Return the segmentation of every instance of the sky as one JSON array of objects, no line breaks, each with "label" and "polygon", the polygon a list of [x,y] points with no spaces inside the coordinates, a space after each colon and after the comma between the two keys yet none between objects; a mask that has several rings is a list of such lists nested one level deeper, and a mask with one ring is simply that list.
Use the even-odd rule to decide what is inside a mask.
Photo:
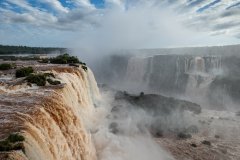
[{"label": "sky", "polygon": [[191,46],[206,46],[219,45],[240,44],[240,0],[0,0],[0,44],[15,45],[58,47],[84,47],[88,48],[95,47],[130,48],[155,48],[168,47]]}]

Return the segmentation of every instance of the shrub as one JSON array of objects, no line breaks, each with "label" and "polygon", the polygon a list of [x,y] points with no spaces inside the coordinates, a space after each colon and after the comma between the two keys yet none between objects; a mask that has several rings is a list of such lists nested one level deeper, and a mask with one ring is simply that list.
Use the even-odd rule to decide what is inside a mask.
[{"label": "shrub", "polygon": [[68,55],[70,54],[65,53],[65,54],[57,56],[58,57],[52,58],[50,59],[50,63],[57,64],[68,64],[72,63],[70,64],[76,63],[80,63],[79,59],[76,57]]},{"label": "shrub", "polygon": [[8,63],[2,63],[4,64],[0,64],[0,70],[8,70],[12,68],[12,65]]},{"label": "shrub", "polygon": [[27,82],[32,83],[38,84],[36,85],[38,86],[45,86],[46,84],[46,76],[43,75],[45,74],[31,74],[26,78]]},{"label": "shrub", "polygon": [[54,74],[52,73],[44,73],[45,78],[46,77],[50,77],[55,78]]},{"label": "shrub", "polygon": [[0,141],[0,151],[7,151],[14,150],[12,148],[14,147],[12,145],[9,141],[5,140],[4,141]]},{"label": "shrub", "polygon": [[27,82],[30,83],[34,83],[38,85],[36,86],[45,86],[46,84],[46,80],[49,84],[53,85],[57,85],[62,83],[59,81],[53,80],[49,78],[46,77],[50,77],[55,78],[55,77],[53,73],[45,73],[43,74],[30,74],[30,75],[26,77]]},{"label": "shrub", "polygon": [[7,139],[8,139],[8,141],[13,143],[23,141],[25,140],[23,136],[19,134],[15,133],[17,134],[10,134]]},{"label": "shrub", "polygon": [[31,74],[32,72],[33,74],[33,70],[34,71],[32,67],[26,67],[16,70],[16,74],[15,74],[17,78],[21,77],[25,77]]},{"label": "shrub", "polygon": [[82,69],[86,71],[89,69],[85,66],[82,66]]},{"label": "shrub", "polygon": [[56,80],[55,81],[49,78],[47,80],[49,84],[53,85],[57,85],[61,84],[61,82]]},{"label": "shrub", "polygon": [[16,133],[13,134],[11,134],[4,140],[0,141],[0,151],[7,151],[18,150],[22,150],[24,153],[25,149],[23,143],[20,142],[22,142],[26,139],[21,135]]}]

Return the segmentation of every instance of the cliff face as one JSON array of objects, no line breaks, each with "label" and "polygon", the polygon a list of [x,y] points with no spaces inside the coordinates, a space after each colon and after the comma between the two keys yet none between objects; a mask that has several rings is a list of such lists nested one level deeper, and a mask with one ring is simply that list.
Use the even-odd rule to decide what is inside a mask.
[{"label": "cliff face", "polygon": [[[211,107],[218,106],[222,108],[226,108],[228,102],[239,104],[239,96],[240,98],[239,89],[240,76],[239,69],[240,68],[239,61],[240,57],[234,49],[229,49],[229,47],[221,47],[213,51],[209,48],[199,50],[189,49],[185,49],[146,50],[140,51],[138,53],[134,53],[130,56],[122,56],[121,61],[118,61],[112,57],[111,62],[104,63],[105,67],[102,67],[103,70],[99,74],[112,81],[106,81],[104,82],[111,85],[114,87],[134,93],[144,92],[149,93],[158,93],[173,96],[179,96],[203,105]],[[110,73],[105,69],[112,68],[111,73]],[[111,67],[112,64],[117,64],[115,68]],[[105,75],[106,71],[109,75]]]},{"label": "cliff face", "polygon": [[162,92],[171,92],[184,93],[187,89],[189,81],[192,79],[196,81],[193,87],[197,88],[201,85],[204,80],[210,79],[214,77],[216,73],[215,72],[219,71],[221,66],[221,57],[211,56],[204,56],[182,55],[156,55],[148,57],[140,57],[136,56],[129,59],[126,75],[126,82],[137,82],[140,87],[144,84],[147,85],[146,87],[152,90]]},{"label": "cliff face", "polygon": [[[0,135],[1,139],[5,139],[9,134],[18,132],[26,138],[23,143],[24,147],[22,152],[26,155],[21,159],[38,160],[96,160],[96,153],[94,145],[89,132],[90,127],[94,119],[91,119],[96,104],[100,96],[97,85],[91,70],[85,71],[81,68],[65,66],[52,66],[42,68],[38,66],[37,70],[51,71],[62,84],[57,86],[44,86],[46,87],[29,86],[25,83],[16,84],[16,80],[12,79],[12,84],[1,83],[0,88],[0,113],[1,117],[0,130]],[[0,155],[4,157],[14,157],[18,160],[17,156],[13,156],[11,155],[21,152],[13,150],[6,156],[6,152],[1,152]]]}]

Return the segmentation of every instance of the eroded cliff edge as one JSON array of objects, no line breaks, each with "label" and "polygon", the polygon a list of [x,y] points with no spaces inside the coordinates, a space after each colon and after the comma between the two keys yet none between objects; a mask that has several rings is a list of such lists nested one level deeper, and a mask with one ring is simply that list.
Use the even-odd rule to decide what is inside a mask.
[{"label": "eroded cliff edge", "polygon": [[[11,74],[16,71],[12,70],[4,74],[6,75],[7,81],[2,80],[0,84],[0,137],[2,141],[6,141],[10,134],[19,134],[24,136],[24,141],[22,142],[10,143],[10,148],[9,148],[5,149],[7,151],[0,152],[0,159],[15,159],[19,160],[23,159],[46,160],[74,160],[96,160],[96,153],[89,129],[91,119],[90,118],[94,111],[95,104],[100,97],[96,81],[90,69],[86,70],[80,67],[63,65],[54,65],[50,64],[46,65],[42,65],[37,63],[31,63],[22,62],[17,64],[17,67],[25,66],[32,66],[37,73],[53,73],[55,78],[62,83],[54,86],[49,84],[45,85],[47,86],[39,87],[35,85],[30,85],[23,79],[17,79]],[[23,147],[17,150],[11,149],[16,143],[22,143]]]}]

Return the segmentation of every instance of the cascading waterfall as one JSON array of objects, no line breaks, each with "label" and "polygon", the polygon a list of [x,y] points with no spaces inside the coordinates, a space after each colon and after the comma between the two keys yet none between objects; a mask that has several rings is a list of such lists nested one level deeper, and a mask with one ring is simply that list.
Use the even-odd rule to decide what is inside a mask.
[{"label": "cascading waterfall", "polygon": [[150,60],[149,57],[131,57],[128,62],[127,71],[126,70],[125,81],[125,85],[129,87],[135,88],[140,88],[143,90],[147,87],[149,79],[151,66],[152,65],[151,62],[152,61],[150,57]]},{"label": "cascading waterfall", "polygon": [[196,92],[203,92],[199,90],[206,90],[216,76],[221,73],[221,56],[204,56],[182,55],[155,55],[151,57],[143,56],[137,56],[137,55],[130,58],[128,64],[124,82],[128,89],[130,86],[132,90],[139,92],[144,91],[156,91],[162,93],[171,90],[176,93],[180,93],[184,92],[188,95],[197,94],[205,94]]},{"label": "cascading waterfall", "polygon": [[208,88],[211,83],[214,79],[216,75],[220,72],[221,66],[221,58],[219,57],[212,56],[206,57],[202,57],[196,56],[198,57],[193,57],[189,59],[185,59],[185,69],[186,72],[189,76],[185,94],[189,97],[190,96],[192,100],[197,101],[195,102],[201,101],[202,98],[206,98],[207,97],[203,97],[207,95]]},{"label": "cascading waterfall", "polygon": [[0,91],[1,95],[1,99],[0,103],[4,105],[0,110],[0,114],[5,115],[5,119],[1,124],[2,130],[7,130],[2,127],[8,127],[7,133],[9,133],[17,131],[22,133],[25,138],[24,144],[26,157],[30,160],[97,160],[95,147],[90,132],[91,127],[96,123],[97,119],[94,119],[95,103],[98,103],[100,96],[97,85],[91,70],[85,71],[82,69],[67,67],[56,67],[51,70],[64,86],[63,88],[49,88],[29,87],[24,84],[14,88],[7,86],[1,86]]},{"label": "cascading waterfall", "polygon": [[127,69],[127,71],[126,75],[127,81],[138,81],[138,83],[143,83],[144,81],[144,77],[146,73],[146,69],[148,64],[146,60],[144,59],[146,58],[138,57],[134,57],[130,58]]},{"label": "cascading waterfall", "polygon": [[176,78],[175,82],[176,86],[178,83],[179,77],[181,73],[180,63],[180,59],[181,58],[177,57],[176,64]]},{"label": "cascading waterfall", "polygon": [[213,75],[216,75],[215,71],[218,70],[218,72],[221,68],[221,56],[206,56],[201,57],[199,56],[195,57],[191,56],[192,57],[185,57],[185,73],[190,73],[192,72],[196,74],[197,72],[200,73],[205,73]]}]

